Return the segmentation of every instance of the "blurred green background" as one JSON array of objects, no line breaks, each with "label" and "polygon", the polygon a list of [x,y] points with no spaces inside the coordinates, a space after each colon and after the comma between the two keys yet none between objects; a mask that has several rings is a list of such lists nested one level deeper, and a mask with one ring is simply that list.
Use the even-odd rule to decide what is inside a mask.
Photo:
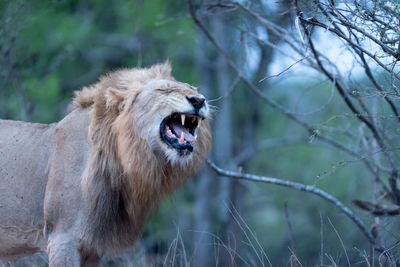
[{"label": "blurred green background", "polygon": [[[117,68],[146,67],[168,59],[172,64],[175,78],[199,87],[215,107],[214,144],[210,157],[223,167],[236,169],[240,166],[246,172],[296,181],[324,189],[355,210],[368,226],[374,224],[374,218],[351,205],[352,199],[369,199],[373,193],[371,178],[361,161],[314,139],[313,135],[276,111],[249,92],[248,87],[240,81],[215,48],[195,26],[184,1],[177,0],[126,1],[122,0],[62,1],[0,1],[0,118],[45,123],[56,122],[64,116],[74,91],[97,81],[98,77]],[[347,265],[346,252],[353,266],[366,266],[366,258],[372,254],[369,244],[358,228],[333,205],[315,196],[287,188],[242,181],[234,181],[218,176],[206,166],[201,173],[163,203],[150,219],[138,244],[122,256],[103,259],[103,266],[230,266],[276,266],[299,265],[293,259],[294,253],[304,267],[328,264]],[[334,137],[352,147],[357,144],[358,122],[344,107],[343,102],[328,82],[313,75],[307,76],[307,71],[299,69],[297,73],[284,75],[257,85],[279,103],[300,113],[305,120],[320,126],[347,130],[355,135],[346,135],[325,131],[326,136]],[[236,62],[246,59],[249,65],[244,66],[245,75],[255,81],[272,74],[269,67],[279,64],[279,55],[273,50],[243,34],[243,29],[251,29],[252,25],[244,16],[211,10],[209,15],[199,12],[203,21]],[[265,12],[284,27],[293,27],[293,20],[281,18],[280,8],[286,9],[289,1],[267,1]],[[398,221],[383,219],[386,230],[396,232]],[[45,266],[47,259],[31,257],[23,261]],[[366,83],[364,76],[354,78],[356,84]],[[262,68],[257,69],[260,57],[266,61]],[[248,158],[244,153],[250,148],[260,148],[255,152],[250,150]],[[325,105],[319,112],[306,113]],[[247,56],[243,43],[251,50]],[[393,123],[389,118],[382,123]],[[287,204],[288,218],[284,215]],[[269,39],[279,45],[279,40]]]}]

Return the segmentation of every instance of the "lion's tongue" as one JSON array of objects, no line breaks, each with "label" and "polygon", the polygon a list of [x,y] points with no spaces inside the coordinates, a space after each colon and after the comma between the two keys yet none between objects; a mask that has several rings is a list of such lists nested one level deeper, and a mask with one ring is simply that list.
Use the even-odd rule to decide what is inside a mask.
[{"label": "lion's tongue", "polygon": [[187,131],[187,129],[180,124],[178,123],[171,123],[170,127],[171,126],[179,139],[180,135],[181,137],[181,132],[182,134],[183,132],[185,141],[191,142],[195,140],[193,135]]}]

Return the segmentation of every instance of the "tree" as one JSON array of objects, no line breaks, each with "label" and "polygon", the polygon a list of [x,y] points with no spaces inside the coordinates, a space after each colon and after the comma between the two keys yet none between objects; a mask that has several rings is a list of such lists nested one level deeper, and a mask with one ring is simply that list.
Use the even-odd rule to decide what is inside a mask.
[{"label": "tree", "polygon": [[[214,130],[214,143],[212,157],[219,165],[234,169],[239,165],[246,167],[246,160],[234,159],[232,155],[234,150],[243,151],[254,148],[254,141],[255,135],[254,128],[257,123],[258,111],[258,101],[246,92],[244,99],[240,104],[248,107],[248,114],[244,115],[237,112],[232,105],[232,99],[228,96],[237,85],[237,81],[230,82],[232,74],[228,69],[226,60],[222,54],[216,53],[216,61],[213,63],[205,38],[204,33],[197,32],[198,40],[198,62],[201,81],[200,88],[205,88],[208,93],[211,88],[215,87],[214,94],[206,94],[218,98],[210,103],[218,105],[218,111],[215,115]],[[198,266],[206,266],[218,264],[222,266],[234,265],[237,256],[231,250],[239,246],[243,233],[232,215],[233,211],[241,214],[246,193],[242,181],[231,181],[223,178],[217,183],[211,173],[206,168],[200,176],[196,205],[196,231],[199,231],[199,240],[196,245],[195,259],[194,264]],[[213,22],[207,24],[215,34],[218,43],[225,49],[229,49],[233,39],[240,34],[227,25],[226,21],[235,20],[234,16],[217,10],[212,15],[200,9],[199,16],[203,16],[201,20]],[[254,75],[254,81],[260,80],[266,71],[272,59],[273,51],[271,47],[260,46],[262,53],[262,58]],[[289,1],[283,1],[280,5],[277,12],[270,14],[278,25],[286,28],[289,20],[279,12],[287,8]],[[238,121],[243,124],[243,128],[237,132],[233,130],[234,117],[238,117]],[[213,240],[212,234],[214,229],[218,234],[219,240]],[[217,255],[210,257],[213,253],[212,244],[216,244]],[[245,141],[236,145],[233,141],[236,137]],[[279,41],[274,36],[268,37],[273,44]],[[216,193],[214,187],[218,187],[218,197],[212,196]],[[260,4],[253,3],[256,8],[264,8]],[[211,217],[214,212],[214,221]],[[215,84],[211,83],[214,78]],[[264,87],[268,87],[265,82]]]},{"label": "tree", "polygon": [[[190,0],[188,0],[189,9],[196,24],[207,36],[221,55],[225,57],[231,68],[251,92],[274,110],[275,115],[285,117],[308,132],[311,145],[322,143],[329,145],[332,149],[346,153],[347,159],[338,161],[334,168],[341,167],[352,161],[361,161],[369,173],[369,187],[374,189],[370,200],[359,200],[357,196],[353,196],[353,204],[366,211],[369,216],[375,220],[370,231],[356,215],[330,194],[326,195],[314,187],[306,187],[287,181],[263,179],[240,172],[227,172],[210,163],[219,174],[237,178],[258,180],[290,187],[316,194],[330,201],[340,208],[361,230],[373,249],[378,251],[375,258],[382,262],[399,262],[395,255],[397,237],[389,232],[393,224],[387,223],[395,220],[394,215],[398,215],[400,210],[399,204],[398,171],[399,160],[398,147],[398,124],[400,120],[397,104],[399,96],[399,69],[397,62],[400,58],[400,47],[399,30],[400,18],[397,1],[347,1],[343,3],[332,1],[295,1],[291,7],[286,10],[286,16],[292,16],[292,28],[287,29],[263,13],[261,8],[255,8],[253,4],[234,1],[222,1],[203,4],[200,9],[209,10],[218,9],[252,21],[255,27],[247,28],[243,22],[231,22],[232,27],[236,27],[241,33],[241,39],[255,40],[265,47],[273,48],[293,61],[276,74],[269,75],[265,72],[263,77],[256,81],[252,80],[248,69],[243,70],[240,66],[246,66],[248,59],[237,57],[255,49],[245,42],[241,42],[242,52],[232,53],[225,48],[196,15]],[[316,109],[299,112],[291,108],[290,103],[298,94],[289,95],[287,103],[279,103],[272,93],[268,93],[260,82],[277,79],[291,71],[293,67],[300,65],[314,71],[324,84],[328,84],[336,91]],[[338,41],[344,44],[344,59],[350,59],[351,64],[356,65],[354,69],[340,67],[337,58],[333,59],[328,50],[322,51],[324,40],[336,45]],[[332,97],[341,99],[340,108],[342,112],[332,106]],[[262,150],[261,144],[255,144],[251,155]],[[356,71],[362,69],[366,76],[357,77]],[[271,35],[281,42],[270,42]],[[373,263],[374,257],[372,252],[369,260]],[[313,113],[313,119],[306,116]],[[260,34],[261,29],[268,34]],[[259,56],[263,52],[255,51]],[[357,193],[364,197],[362,191]],[[347,177],[352,180],[357,177]],[[266,4],[259,4],[266,8]],[[308,102],[312,106],[311,98]]]}]

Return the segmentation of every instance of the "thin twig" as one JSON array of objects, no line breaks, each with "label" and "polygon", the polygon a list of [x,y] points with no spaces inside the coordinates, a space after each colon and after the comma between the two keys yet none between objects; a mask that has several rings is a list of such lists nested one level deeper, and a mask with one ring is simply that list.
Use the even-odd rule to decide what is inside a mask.
[{"label": "thin twig", "polygon": [[259,82],[262,82],[266,80],[271,78],[278,77],[282,74],[286,72],[290,69],[295,65],[303,61],[303,60],[308,58],[308,56],[304,56],[306,57],[303,57],[298,60],[290,65],[280,72],[279,73],[268,76],[262,78]]},{"label": "thin twig", "polygon": [[[296,255],[296,245],[293,233],[292,225],[289,217],[289,213],[288,208],[287,201],[285,201],[284,206],[285,213],[285,217],[288,227],[288,232],[290,243],[290,250],[297,261],[298,262],[299,262]],[[291,264],[295,266],[297,266],[297,264],[295,260],[294,263],[291,256],[291,258]]]},{"label": "thin twig", "polygon": [[301,17],[300,16],[300,21],[301,21],[308,24],[320,27],[329,31],[335,34],[344,40],[350,45],[358,49],[367,55],[372,59],[381,67],[391,74],[397,79],[400,80],[400,76],[395,73],[382,62],[380,61],[376,55],[369,51],[365,49],[359,45],[355,43],[349,38],[335,29],[328,26],[313,18],[314,19],[305,19]]},{"label": "thin twig", "polygon": [[324,256],[324,245],[323,241],[324,243],[323,228],[323,218],[321,212],[320,215],[320,266],[324,266],[323,264],[324,260],[323,262]]},{"label": "thin twig", "polygon": [[343,241],[338,232],[329,218],[330,217],[327,217],[330,224],[338,238],[344,251],[348,265],[350,267],[351,267],[350,261],[345,247]]}]

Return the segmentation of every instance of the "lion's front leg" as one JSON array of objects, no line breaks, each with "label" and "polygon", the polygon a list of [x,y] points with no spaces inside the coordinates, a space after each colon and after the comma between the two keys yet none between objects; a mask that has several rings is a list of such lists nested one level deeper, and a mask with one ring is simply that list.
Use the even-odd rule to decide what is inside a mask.
[{"label": "lion's front leg", "polygon": [[63,267],[67,266],[76,267],[81,267],[81,256],[79,252],[79,242],[71,238],[69,234],[57,234],[59,235],[54,234],[49,240],[47,248],[47,251],[49,259],[49,267]]}]

